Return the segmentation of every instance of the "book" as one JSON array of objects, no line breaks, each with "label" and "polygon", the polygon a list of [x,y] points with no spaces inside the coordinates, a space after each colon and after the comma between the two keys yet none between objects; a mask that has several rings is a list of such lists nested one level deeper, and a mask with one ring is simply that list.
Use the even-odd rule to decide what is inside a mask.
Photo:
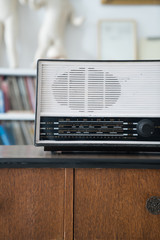
[{"label": "book", "polygon": [[32,78],[28,77],[26,78],[25,79],[26,83],[26,87],[28,95],[29,100],[31,107],[32,111],[35,111],[35,96],[34,83]]},{"label": "book", "polygon": [[10,145],[10,143],[6,130],[5,132],[5,128],[1,125],[0,126],[0,138],[3,145]]},{"label": "book", "polygon": [[17,105],[14,92],[13,87],[13,81],[14,81],[12,77],[8,77],[8,81],[9,95],[10,109],[11,110],[18,110],[17,107]]},{"label": "book", "polygon": [[9,89],[8,82],[8,78],[3,78],[2,82],[1,83],[1,88],[3,92],[4,96],[4,98],[5,112],[6,112],[10,110],[10,106],[9,95]]},{"label": "book", "polygon": [[14,77],[12,81],[13,90],[14,96],[16,102],[16,106],[17,106],[15,110],[23,110],[23,106],[21,97],[20,92],[18,85],[18,79]]},{"label": "book", "polygon": [[21,129],[23,134],[24,140],[25,145],[30,145],[31,143],[29,134],[26,124],[27,123],[23,121],[21,122],[20,123]]},{"label": "book", "polygon": [[25,79],[21,77],[17,79],[18,84],[19,88],[19,92],[20,92],[21,99],[23,106],[23,110],[27,110],[27,111],[31,110],[31,108],[29,102],[29,98],[28,98],[26,86],[24,82],[25,80]]},{"label": "book", "polygon": [[12,127],[14,135],[16,141],[16,145],[25,145],[26,144],[22,131],[20,126],[20,122],[16,121],[13,121],[12,123]]},{"label": "book", "polygon": [[30,140],[29,139],[29,144],[31,144],[32,146],[34,137],[33,130],[33,123],[31,122],[26,122],[26,127],[28,132],[28,136]]},{"label": "book", "polygon": [[3,91],[0,89],[0,113],[4,113],[5,112],[5,108],[4,95]]},{"label": "book", "polygon": [[16,142],[13,130],[12,121],[6,121],[2,123],[8,137],[10,144],[11,145],[16,145]]}]

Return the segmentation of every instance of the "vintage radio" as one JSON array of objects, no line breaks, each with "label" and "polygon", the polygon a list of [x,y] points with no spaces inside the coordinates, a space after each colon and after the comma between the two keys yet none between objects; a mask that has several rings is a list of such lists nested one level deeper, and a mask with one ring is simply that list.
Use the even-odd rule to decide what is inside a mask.
[{"label": "vintage radio", "polygon": [[131,150],[154,150],[159,151],[160,143],[160,61],[95,61],[61,60],[39,60],[37,70],[37,99],[36,110],[35,133],[35,146],[44,146],[46,150],[60,150],[64,151],[77,150]]}]

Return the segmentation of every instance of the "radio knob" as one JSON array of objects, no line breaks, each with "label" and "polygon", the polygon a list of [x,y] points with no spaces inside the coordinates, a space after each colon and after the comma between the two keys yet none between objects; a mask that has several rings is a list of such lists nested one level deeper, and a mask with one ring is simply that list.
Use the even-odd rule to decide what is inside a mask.
[{"label": "radio knob", "polygon": [[137,125],[137,131],[140,136],[145,137],[149,137],[153,135],[154,131],[154,124],[151,120],[147,119],[142,119],[144,120],[139,121]]}]

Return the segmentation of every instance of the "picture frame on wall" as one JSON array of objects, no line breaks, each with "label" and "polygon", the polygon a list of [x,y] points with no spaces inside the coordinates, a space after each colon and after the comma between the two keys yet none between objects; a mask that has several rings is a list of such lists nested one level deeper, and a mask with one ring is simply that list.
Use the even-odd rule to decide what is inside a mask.
[{"label": "picture frame on wall", "polygon": [[152,37],[144,38],[140,39],[139,50],[139,59],[142,60],[159,60],[160,58],[160,36],[156,36],[158,37]]},{"label": "picture frame on wall", "polygon": [[107,19],[103,19],[105,20],[100,20],[98,23],[98,59],[103,60],[136,60],[137,58],[137,37],[136,22],[133,20],[119,19],[113,20]]},{"label": "picture frame on wall", "polygon": [[101,3],[104,4],[123,5],[158,5],[160,4],[160,0],[101,0]]}]

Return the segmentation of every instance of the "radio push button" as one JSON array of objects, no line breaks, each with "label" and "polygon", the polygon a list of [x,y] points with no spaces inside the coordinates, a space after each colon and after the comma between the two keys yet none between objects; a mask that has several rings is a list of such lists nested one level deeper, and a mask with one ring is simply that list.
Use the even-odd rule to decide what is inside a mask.
[{"label": "radio push button", "polygon": [[149,137],[153,135],[154,131],[154,124],[151,120],[147,119],[142,119],[144,120],[139,121],[137,125],[137,131],[140,136],[145,137]]}]

